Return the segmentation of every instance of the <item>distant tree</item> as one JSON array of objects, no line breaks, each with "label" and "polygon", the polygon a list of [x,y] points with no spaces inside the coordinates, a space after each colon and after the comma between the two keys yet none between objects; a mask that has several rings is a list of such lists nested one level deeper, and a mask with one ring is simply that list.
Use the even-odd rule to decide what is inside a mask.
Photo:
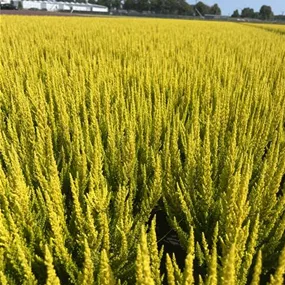
[{"label": "distant tree", "polygon": [[181,3],[186,1],[184,0],[151,0],[150,7],[151,5],[151,11],[162,14],[180,14],[183,9],[182,6],[184,5]]},{"label": "distant tree", "polygon": [[203,14],[201,15],[209,14],[210,12],[210,7],[202,2],[201,1],[199,2],[195,5],[195,9],[199,11],[199,13]]},{"label": "distant tree", "polygon": [[254,18],[255,16],[255,14],[254,9],[247,7],[248,8],[244,8],[241,13],[241,17],[246,18]]},{"label": "distant tree", "polygon": [[[113,7],[112,2],[114,1],[110,0],[98,0],[97,4],[100,5],[102,5],[108,7],[109,9]],[[77,2],[79,1],[77,0],[76,0]]]},{"label": "distant tree", "polygon": [[269,6],[263,5],[260,9],[259,14],[261,19],[266,20],[272,19],[274,16],[271,6]]},{"label": "distant tree", "polygon": [[194,14],[194,7],[186,2],[185,0],[181,0],[179,1],[180,5],[180,14],[185,15],[193,16]]},{"label": "distant tree", "polygon": [[210,7],[210,14],[219,15],[221,15],[221,10],[219,6],[217,5],[219,4],[214,4],[214,5]]},{"label": "distant tree", "polygon": [[137,10],[141,12],[144,11],[149,11],[151,7],[150,2],[151,4],[150,0],[137,0],[136,6]]},{"label": "distant tree", "polygon": [[171,3],[169,0],[151,0],[150,5],[150,10],[158,14],[168,14],[170,13],[170,9]]},{"label": "distant tree", "polygon": [[[159,14],[185,15],[191,15],[191,17],[194,13],[194,8],[185,1],[187,0],[125,0],[124,3],[123,8],[127,10],[135,10],[140,12],[145,11],[150,11]],[[108,1],[106,0],[99,0],[102,1]],[[111,0],[114,1],[116,0]],[[114,8],[114,3],[113,6]]]},{"label": "distant tree", "polygon": [[122,5],[121,2],[121,0],[113,0],[112,5],[113,8],[120,9]]},{"label": "distant tree", "polygon": [[160,13],[161,9],[160,2],[160,0],[151,0],[150,5],[150,9],[151,11],[156,13]]},{"label": "distant tree", "polygon": [[240,17],[240,15],[238,9],[236,9],[233,13],[231,17],[236,18]]},{"label": "distant tree", "polygon": [[277,20],[285,21],[285,15],[283,14],[284,15],[281,14],[280,15],[276,15],[275,14],[274,19]]},{"label": "distant tree", "polygon": [[155,6],[155,12],[161,14],[168,14],[169,12],[170,7],[169,2],[168,0],[151,0],[155,2],[154,3],[153,6],[151,3],[151,7],[154,6]]},{"label": "distant tree", "polygon": [[179,7],[178,6],[178,1],[176,0],[165,0],[165,1],[164,5],[165,3],[164,9],[166,14],[172,14],[174,15],[178,14]]},{"label": "distant tree", "polygon": [[23,9],[23,5],[22,1],[19,1],[18,4],[18,9],[21,10]]},{"label": "distant tree", "polygon": [[127,10],[135,10],[136,8],[136,1],[134,0],[125,0],[124,3],[123,8]]},{"label": "distant tree", "polygon": [[259,12],[254,12],[254,14],[252,18],[259,19],[260,17],[260,16]]}]

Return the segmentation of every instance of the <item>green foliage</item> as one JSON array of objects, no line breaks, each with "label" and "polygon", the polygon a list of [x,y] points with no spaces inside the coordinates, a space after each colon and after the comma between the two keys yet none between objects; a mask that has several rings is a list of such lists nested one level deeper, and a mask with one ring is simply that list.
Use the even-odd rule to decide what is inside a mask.
[{"label": "green foliage", "polygon": [[241,17],[246,18],[255,18],[255,14],[254,9],[247,7],[245,8],[243,8],[241,12]]},{"label": "green foliage", "polygon": [[231,17],[236,18],[240,17],[240,15],[238,9],[234,10],[234,11]]},{"label": "green foliage", "polygon": [[16,7],[20,10],[24,9],[23,8],[23,4],[22,1],[19,1],[18,3],[18,7]]},{"label": "green foliage", "polygon": [[271,6],[263,5],[260,9],[259,14],[262,19],[267,20],[272,19],[274,15],[272,11],[272,10]]}]

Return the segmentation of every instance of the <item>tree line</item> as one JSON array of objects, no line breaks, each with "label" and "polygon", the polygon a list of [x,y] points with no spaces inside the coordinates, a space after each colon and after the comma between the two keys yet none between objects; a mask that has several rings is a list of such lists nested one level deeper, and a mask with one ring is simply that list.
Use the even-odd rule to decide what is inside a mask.
[{"label": "tree line", "polygon": [[247,7],[241,10],[241,13],[238,12],[240,11],[236,9],[233,13],[232,16],[234,18],[240,18],[238,17],[245,18],[251,18],[258,19],[269,20],[274,18],[274,14],[272,10],[271,6],[263,5],[258,12],[253,9],[249,7]]},{"label": "tree line", "polygon": [[[97,4],[101,5],[106,6],[111,10],[122,10],[142,12],[147,12],[157,14],[181,15],[196,16],[204,16],[208,14],[215,15],[221,15],[222,13],[221,9],[218,4],[208,5],[201,1],[198,2],[194,5],[187,3],[186,0],[87,0],[88,3],[93,4]],[[232,13],[231,18],[249,18],[266,20],[277,19],[281,20],[284,19],[285,21],[285,16],[280,15],[275,17],[271,7],[272,6],[262,5],[259,11],[255,11],[251,7],[246,7],[241,10],[241,12],[237,9]],[[77,2],[86,3],[86,0],[75,0]],[[69,2],[74,2],[74,0],[67,0]]]},{"label": "tree line", "polygon": [[[195,5],[191,5],[184,0],[88,0],[88,3],[92,4],[96,4],[106,6],[112,10],[118,10],[123,9],[128,11],[133,10],[139,12],[149,12],[159,14],[182,15],[187,15],[191,16],[209,14],[221,15],[221,10],[217,3],[212,6],[207,5],[200,1]],[[86,0],[76,0],[76,2],[86,3]],[[66,0],[69,2],[74,2],[71,0]],[[59,0],[57,1],[63,1]]]}]

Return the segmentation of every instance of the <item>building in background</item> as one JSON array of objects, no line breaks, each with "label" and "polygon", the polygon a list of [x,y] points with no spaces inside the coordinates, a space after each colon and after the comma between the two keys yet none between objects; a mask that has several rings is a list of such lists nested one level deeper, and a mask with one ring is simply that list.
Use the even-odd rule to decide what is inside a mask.
[{"label": "building in background", "polygon": [[12,1],[10,0],[1,0],[1,6],[3,1],[3,3],[11,3],[16,7],[18,7],[20,2],[21,2],[21,8],[28,10],[35,10],[54,11],[61,12],[59,11],[68,12],[79,12],[100,13],[108,13],[109,11],[108,7],[107,7],[101,5],[85,3],[71,2],[57,2],[52,0],[48,1],[41,1],[25,0],[21,1],[17,0]]}]

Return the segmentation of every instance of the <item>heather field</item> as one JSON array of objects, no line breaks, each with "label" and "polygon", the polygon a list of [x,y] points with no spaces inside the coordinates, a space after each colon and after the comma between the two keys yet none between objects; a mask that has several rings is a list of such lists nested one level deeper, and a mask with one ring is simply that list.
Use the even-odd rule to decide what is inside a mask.
[{"label": "heather field", "polygon": [[284,26],[197,21],[124,18],[34,17],[1,15],[0,21],[0,285],[36,284],[57,285],[120,285],[184,285],[199,284],[209,285],[284,284],[285,262],[285,32]]}]

